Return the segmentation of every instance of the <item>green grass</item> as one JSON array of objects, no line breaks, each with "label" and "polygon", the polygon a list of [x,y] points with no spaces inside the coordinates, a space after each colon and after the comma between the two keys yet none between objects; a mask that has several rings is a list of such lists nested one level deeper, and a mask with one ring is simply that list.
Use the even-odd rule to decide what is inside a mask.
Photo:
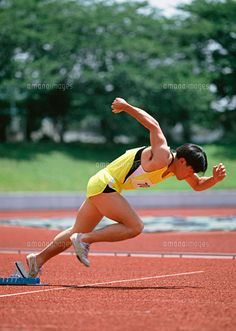
[{"label": "green grass", "polygon": [[[85,191],[88,179],[106,164],[123,153],[127,149],[134,146],[114,145],[95,145],[73,144],[32,144],[11,144],[0,144],[0,192],[23,191]],[[210,145],[205,147],[209,161],[209,168],[206,175],[211,175],[212,171],[212,166],[220,162],[224,163],[227,169],[227,175],[226,179],[213,188],[218,189],[236,189],[236,146]],[[186,190],[190,188],[185,181],[178,181],[173,177],[152,188],[151,190]]]}]

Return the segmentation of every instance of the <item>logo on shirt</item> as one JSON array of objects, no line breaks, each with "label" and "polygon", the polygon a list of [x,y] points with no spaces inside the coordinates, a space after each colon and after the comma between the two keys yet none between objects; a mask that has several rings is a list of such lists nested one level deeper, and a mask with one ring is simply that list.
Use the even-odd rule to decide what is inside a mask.
[{"label": "logo on shirt", "polygon": [[136,184],[138,185],[138,187],[142,188],[146,188],[152,186],[150,185],[146,182],[144,183],[140,183]]},{"label": "logo on shirt", "polygon": [[134,188],[148,188],[154,184],[150,181],[151,180],[145,179],[141,180],[133,179],[132,178],[132,183]]}]

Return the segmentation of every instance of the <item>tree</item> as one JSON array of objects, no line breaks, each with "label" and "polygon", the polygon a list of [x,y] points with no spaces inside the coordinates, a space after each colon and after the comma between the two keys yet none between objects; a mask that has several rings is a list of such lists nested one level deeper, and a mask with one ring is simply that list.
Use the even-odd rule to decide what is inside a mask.
[{"label": "tree", "polygon": [[226,0],[222,1],[218,0],[195,0],[191,3],[180,7],[188,16],[181,20],[180,27],[177,28],[178,32],[179,45],[185,55],[185,58],[196,58],[198,72],[202,73],[209,77],[210,82],[215,95],[212,105],[212,109],[215,113],[217,120],[223,127],[226,135],[235,136],[236,128],[236,65],[235,61],[236,53],[236,22],[235,18],[236,4],[235,0]]},{"label": "tree", "polygon": [[[117,135],[124,134],[143,142],[147,132],[137,123],[127,116],[114,116],[110,110],[110,105],[115,96],[125,97],[130,102],[146,109],[161,122],[167,135],[170,128],[180,121],[183,125],[185,139],[189,140],[191,136],[191,128],[194,123],[208,126],[213,122],[215,114],[210,107],[223,90],[225,96],[233,96],[234,87],[229,92],[229,82],[234,81],[234,75],[224,73],[222,62],[230,61],[230,69],[234,66],[231,57],[234,53],[234,45],[223,59],[218,57],[211,52],[211,62],[209,62],[209,42],[215,33],[224,39],[218,28],[214,28],[211,14],[218,10],[219,1],[198,0],[183,8],[190,15],[169,19],[162,17],[159,10],[150,6],[147,2],[123,2],[92,0],[51,0],[5,0],[0,3],[0,41],[4,48],[0,47],[0,82],[1,88],[0,101],[11,109],[15,108],[19,115],[25,118],[26,128],[26,137],[30,139],[32,131],[38,128],[43,118],[50,117],[58,129],[61,139],[66,128],[83,119],[92,116],[109,142],[114,141]],[[209,88],[210,83],[214,83],[217,88],[218,96],[213,94]],[[221,66],[220,71],[210,69],[213,64],[217,68]],[[9,118],[4,124],[5,130],[9,122]],[[6,109],[0,104],[0,111]],[[8,117],[14,113],[8,110]],[[197,23],[197,19],[201,21],[202,26]]]}]

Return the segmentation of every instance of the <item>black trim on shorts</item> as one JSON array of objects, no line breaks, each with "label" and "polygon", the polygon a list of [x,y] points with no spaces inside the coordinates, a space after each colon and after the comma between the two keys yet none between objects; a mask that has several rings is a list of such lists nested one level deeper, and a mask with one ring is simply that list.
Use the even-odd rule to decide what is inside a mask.
[{"label": "black trim on shorts", "polygon": [[141,156],[143,151],[146,147],[146,146],[142,148],[137,151],[132,165],[130,169],[125,178],[123,184],[127,179],[141,164]]},{"label": "black trim on shorts", "polygon": [[115,190],[110,187],[109,186],[108,184],[103,191],[103,193],[109,193],[116,192],[116,190]]}]

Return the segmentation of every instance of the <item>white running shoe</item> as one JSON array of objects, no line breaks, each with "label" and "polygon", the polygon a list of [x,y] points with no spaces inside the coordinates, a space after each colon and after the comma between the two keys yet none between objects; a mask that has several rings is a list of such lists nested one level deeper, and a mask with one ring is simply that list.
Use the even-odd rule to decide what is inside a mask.
[{"label": "white running shoe", "polygon": [[33,253],[28,255],[27,254],[26,259],[27,263],[29,268],[28,277],[35,278],[37,277],[38,273],[41,273],[41,269],[38,266],[36,260],[36,254]]},{"label": "white running shoe", "polygon": [[73,233],[70,238],[74,247],[78,260],[82,263],[87,267],[91,266],[90,265],[90,263],[88,259],[88,256],[90,244],[86,243],[81,241],[80,238],[82,234],[80,233]]}]

